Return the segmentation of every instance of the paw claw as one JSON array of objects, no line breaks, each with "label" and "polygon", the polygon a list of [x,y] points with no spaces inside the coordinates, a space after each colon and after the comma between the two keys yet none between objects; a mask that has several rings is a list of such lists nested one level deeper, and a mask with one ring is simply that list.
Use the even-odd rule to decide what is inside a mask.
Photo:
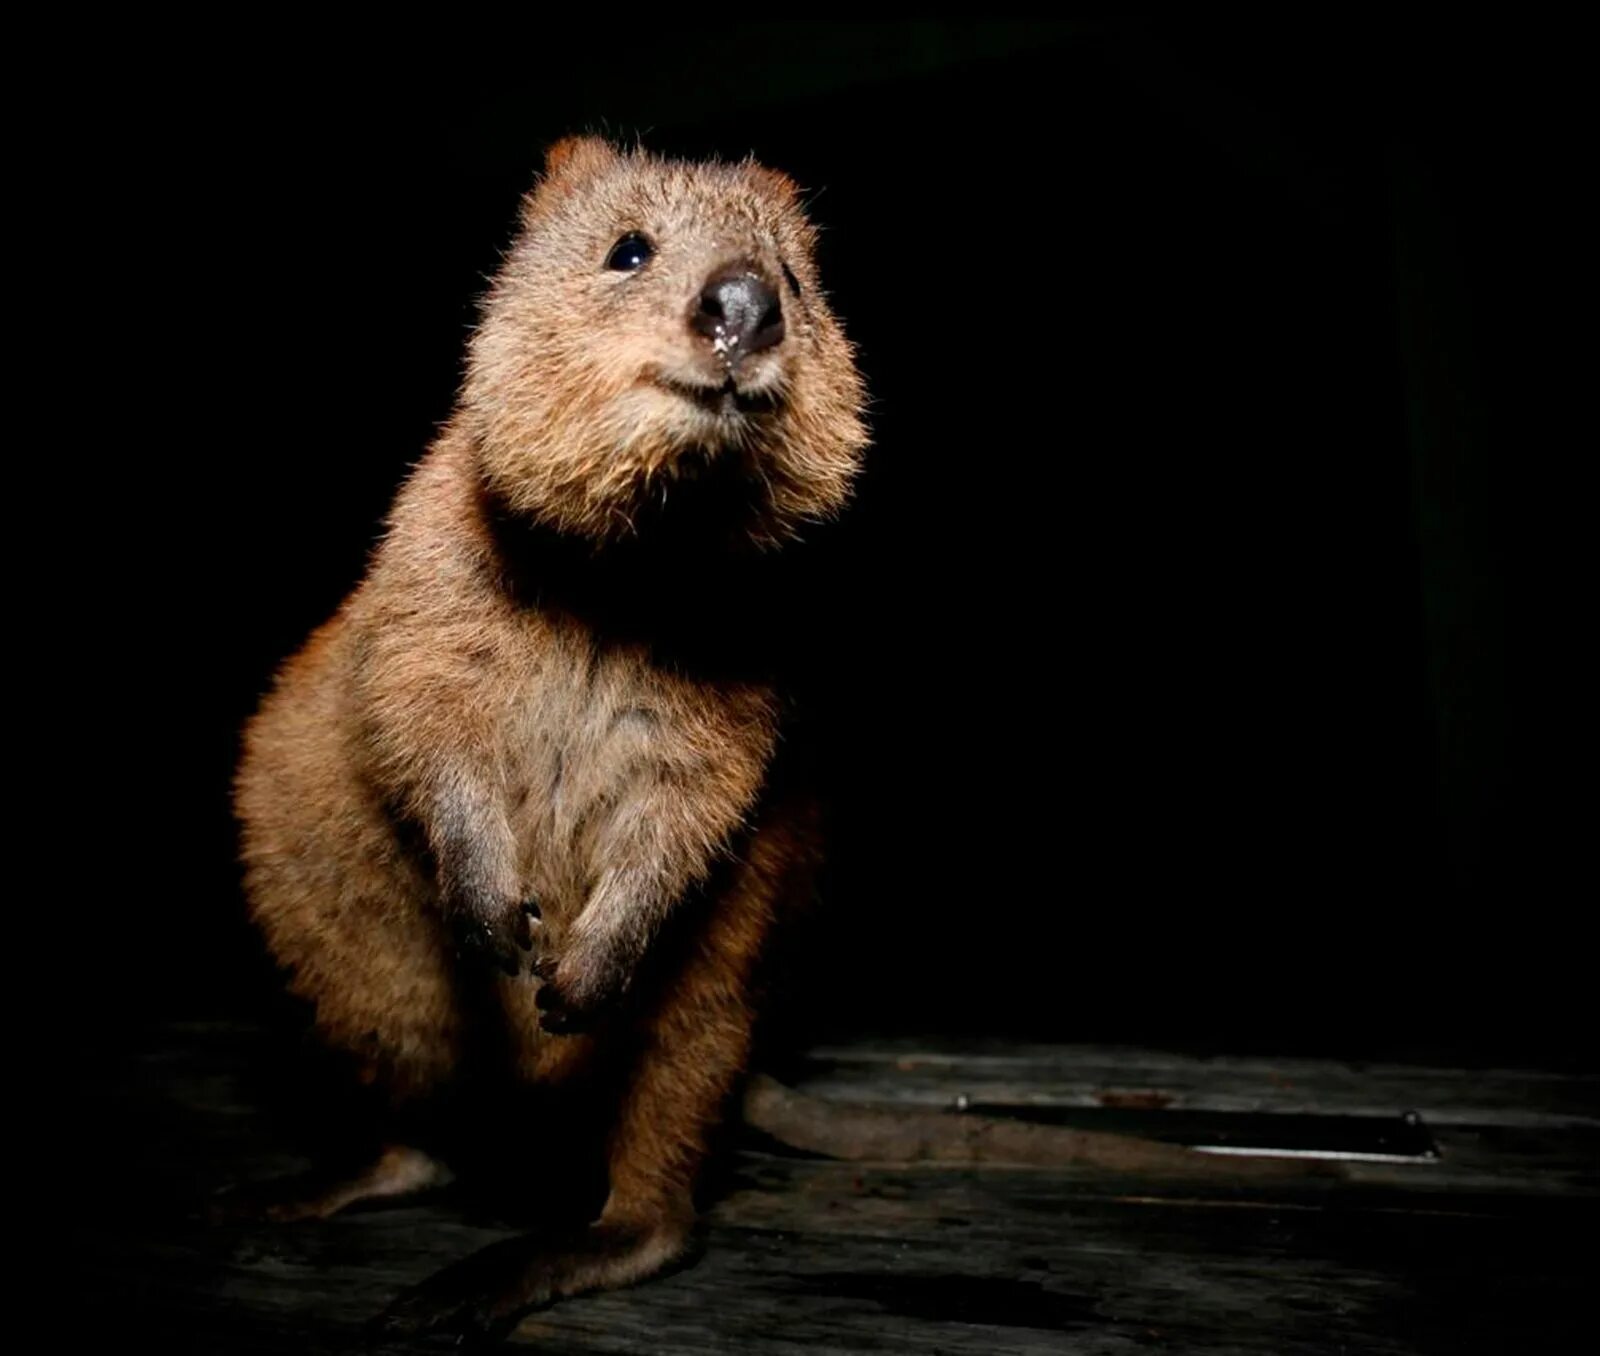
[{"label": "paw claw", "polygon": [[540,988],[535,998],[535,1002],[540,1014],[539,1020],[541,1028],[553,1034],[565,1034],[571,1030],[572,1014],[559,990],[547,980]]},{"label": "paw claw", "polygon": [[449,922],[457,958],[462,964],[491,966],[514,978],[521,970],[521,950],[532,946],[531,934],[525,943],[518,933],[527,927],[526,917],[519,912],[503,929],[470,915],[456,915]]},{"label": "paw claw", "polygon": [[598,1020],[611,1011],[629,987],[614,971],[583,964],[583,958],[568,951],[561,957],[541,957],[533,966],[532,973],[542,982],[535,996],[542,1029],[556,1035],[592,1029]]}]

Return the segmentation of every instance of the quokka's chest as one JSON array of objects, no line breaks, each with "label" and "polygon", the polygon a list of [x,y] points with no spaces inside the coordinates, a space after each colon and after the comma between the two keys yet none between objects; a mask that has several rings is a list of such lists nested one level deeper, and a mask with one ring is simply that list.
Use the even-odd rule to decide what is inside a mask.
[{"label": "quokka's chest", "polygon": [[621,837],[649,836],[649,818],[725,818],[723,814],[706,815],[710,801],[740,817],[756,800],[776,743],[779,714],[773,692],[757,685],[704,682],[656,665],[639,651],[575,644],[569,638],[532,657],[522,681],[504,694],[498,709],[500,775],[511,825],[529,881],[554,895],[582,897],[605,866],[607,848]]}]

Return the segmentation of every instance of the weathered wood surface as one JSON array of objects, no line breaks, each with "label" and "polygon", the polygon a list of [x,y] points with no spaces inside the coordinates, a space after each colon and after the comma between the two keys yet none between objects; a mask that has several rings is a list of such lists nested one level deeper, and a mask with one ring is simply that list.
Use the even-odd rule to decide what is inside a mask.
[{"label": "weathered wood surface", "polygon": [[[535,1351],[625,1353],[802,1352],[1037,1353],[1566,1352],[1582,1341],[1578,1305],[1594,1285],[1594,1227],[1600,1217],[1595,1080],[1571,1075],[1343,1066],[1321,1061],[1197,1060],[1140,1050],[920,1050],[906,1043],[819,1051],[794,1073],[805,1090],[865,1102],[946,1105],[961,1095],[1001,1103],[1145,1091],[1198,1106],[1380,1113],[1415,1107],[1431,1120],[1444,1155],[1436,1164],[1343,1166],[1337,1174],[1197,1180],[1089,1166],[1018,1170],[818,1160],[749,1145],[739,1149],[695,1264],[634,1290],[571,1300],[526,1319],[513,1340]],[[451,1195],[299,1226],[208,1226],[191,1217],[211,1187],[299,1168],[247,1091],[252,1034],[232,1027],[178,1028],[86,1089],[85,1123],[134,1146],[91,1212],[76,1214],[69,1249],[93,1310],[120,1335],[168,1351],[319,1354],[362,1349],[361,1326],[403,1287],[510,1231],[469,1215]],[[384,1351],[448,1349],[443,1340]]]},{"label": "weathered wood surface", "polygon": [[1098,1106],[1140,1094],[1157,1096],[1172,1106],[1224,1111],[1327,1112],[1350,1115],[1382,1115],[1403,1108],[1416,1109],[1432,1124],[1582,1127],[1600,1130],[1600,1075],[1534,1070],[1438,1068],[1421,1065],[1268,1057],[1208,1057],[1158,1050],[1113,1047],[1004,1045],[992,1042],[946,1043],[935,1051],[903,1039],[816,1048],[797,1064],[794,1080],[816,1094],[848,1100],[901,1101],[940,1106],[963,1094],[976,1101]]},{"label": "weathered wood surface", "polygon": [[1471,1069],[1282,1058],[1207,1058],[1165,1051],[1084,1046],[1000,1046],[984,1042],[930,1051],[906,1040],[817,1049],[787,1073],[808,1094],[845,1101],[949,1108],[963,1098],[974,1104],[1093,1107],[1152,1105],[1182,1110],[1390,1117],[1411,1110],[1421,1115],[1443,1155],[1427,1168],[1364,1163],[1345,1166],[1348,1181],[1421,1193],[1484,1191],[1515,1197],[1593,1195],[1600,1186],[1600,1075],[1535,1070]]}]

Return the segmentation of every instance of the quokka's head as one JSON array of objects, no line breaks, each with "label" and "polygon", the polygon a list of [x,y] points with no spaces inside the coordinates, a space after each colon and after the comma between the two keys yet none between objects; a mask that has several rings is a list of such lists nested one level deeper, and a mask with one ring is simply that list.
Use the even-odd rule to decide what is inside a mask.
[{"label": "quokka's head", "polygon": [[562,532],[602,543],[636,537],[715,497],[724,527],[761,546],[780,542],[807,521],[830,517],[845,501],[867,439],[862,420],[863,391],[850,346],[827,305],[814,265],[815,236],[791,179],[754,163],[680,163],[584,136],[558,142],[547,154],[545,173],[524,202],[521,231],[489,293],[471,348],[463,400],[487,486],[503,506]]}]

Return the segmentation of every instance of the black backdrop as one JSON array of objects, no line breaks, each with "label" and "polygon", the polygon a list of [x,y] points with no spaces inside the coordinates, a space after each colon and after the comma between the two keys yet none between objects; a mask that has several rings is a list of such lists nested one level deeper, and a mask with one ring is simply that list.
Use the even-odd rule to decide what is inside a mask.
[{"label": "black backdrop", "polygon": [[242,922],[226,797],[238,728],[278,663],[355,583],[396,483],[449,412],[474,303],[549,140],[598,127],[673,153],[756,154],[813,190],[824,277],[873,389],[876,444],[858,505],[821,552],[829,622],[816,636],[817,713],[838,816],[826,941],[806,957],[809,1029],[887,1029],[1360,1050],[1430,1046],[1543,1053],[1577,1047],[1581,973],[1560,860],[1578,818],[1552,785],[1568,716],[1553,604],[1535,496],[1566,497],[1530,438],[1529,398],[1548,377],[1530,318],[1562,266],[1562,156],[1528,101],[1560,41],[1443,27],[1149,23],[669,24],[608,12],[584,30],[483,31],[423,50],[388,33],[231,33],[200,49],[147,30],[80,72],[90,132],[75,142],[63,349],[71,357],[51,503],[88,504],[67,637],[84,751],[67,757],[69,819],[106,857],[90,874],[112,935],[91,947],[92,988],[122,1031],[162,1016],[249,1010],[269,985]]}]

